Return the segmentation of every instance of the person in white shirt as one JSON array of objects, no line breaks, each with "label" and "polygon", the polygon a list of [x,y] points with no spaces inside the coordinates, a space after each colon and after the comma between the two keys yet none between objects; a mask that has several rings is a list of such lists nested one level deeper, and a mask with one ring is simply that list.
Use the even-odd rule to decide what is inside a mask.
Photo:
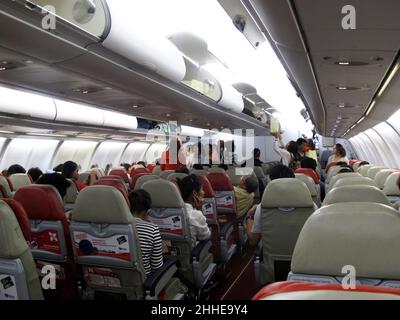
[{"label": "person in white shirt", "polygon": [[203,189],[202,184],[196,176],[192,174],[182,179],[177,179],[177,181],[182,197],[185,202],[186,209],[188,216],[190,227],[192,246],[196,246],[197,241],[206,240],[210,238],[211,232],[209,228],[205,217],[201,210],[204,199],[204,193]]},{"label": "person in white shirt", "polygon": [[281,159],[283,165],[288,166],[294,169],[299,166],[300,157],[298,153],[298,144],[294,141],[290,141],[286,146],[286,147],[283,145],[282,140],[280,133],[276,133],[278,134],[275,134],[275,140],[273,148],[275,152],[279,155],[280,155]]},{"label": "person in white shirt", "polygon": [[332,155],[328,160],[328,164],[332,162],[336,162],[334,163],[340,162],[344,162],[347,164],[350,162],[346,156],[346,151],[343,146],[342,144],[335,144],[333,148]]}]

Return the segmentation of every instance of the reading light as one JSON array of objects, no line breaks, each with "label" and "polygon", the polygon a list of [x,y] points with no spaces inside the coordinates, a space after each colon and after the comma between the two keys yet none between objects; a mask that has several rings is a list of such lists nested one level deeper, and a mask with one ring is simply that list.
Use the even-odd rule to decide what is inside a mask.
[{"label": "reading light", "polygon": [[338,64],[343,66],[347,66],[351,63],[348,61],[339,61]]}]

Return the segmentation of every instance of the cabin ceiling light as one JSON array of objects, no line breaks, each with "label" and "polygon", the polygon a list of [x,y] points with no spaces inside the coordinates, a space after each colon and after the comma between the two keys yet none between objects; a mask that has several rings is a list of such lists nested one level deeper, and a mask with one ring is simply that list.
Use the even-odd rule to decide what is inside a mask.
[{"label": "cabin ceiling light", "polygon": [[376,103],[375,99],[370,105],[367,110],[366,112],[366,116],[370,116],[369,115],[374,107]]},{"label": "cabin ceiling light", "polygon": [[378,95],[380,97],[386,89],[389,84],[394,77],[400,66],[400,64],[397,64],[392,71],[379,92]]},{"label": "cabin ceiling light", "polygon": [[338,64],[342,66],[346,66],[350,65],[350,62],[348,61],[339,61]]},{"label": "cabin ceiling light", "polygon": [[345,86],[338,86],[337,89],[340,90],[347,90],[349,89]]},{"label": "cabin ceiling light", "polygon": [[4,130],[0,130],[0,134],[15,134],[15,132]]}]

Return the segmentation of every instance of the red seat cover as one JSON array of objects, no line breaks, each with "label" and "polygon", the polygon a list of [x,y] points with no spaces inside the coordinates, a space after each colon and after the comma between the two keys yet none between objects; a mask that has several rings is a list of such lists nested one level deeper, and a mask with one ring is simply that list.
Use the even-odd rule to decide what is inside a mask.
[{"label": "red seat cover", "polygon": [[231,181],[229,177],[226,173],[210,173],[206,176],[209,181],[214,191],[233,191],[234,189]]},{"label": "red seat cover", "polygon": [[13,211],[18,221],[23,234],[26,240],[30,242],[31,236],[31,224],[28,216],[24,208],[20,203],[13,199],[3,199]]},{"label": "red seat cover", "polygon": [[130,182],[129,179],[127,172],[123,169],[114,169],[109,172],[109,175],[113,175],[117,176],[122,177],[125,183],[129,183]]},{"label": "red seat cover", "polygon": [[60,221],[63,225],[64,235],[67,246],[68,254],[72,255],[72,250],[69,232],[69,225],[61,202],[56,192],[51,186],[43,185],[31,185],[20,188],[14,195],[14,199],[20,203],[25,210],[30,220]]},{"label": "red seat cover", "polygon": [[151,172],[151,170],[144,168],[135,168],[137,169],[133,169],[130,174],[131,178],[137,174],[144,173],[150,174]]},{"label": "red seat cover", "polygon": [[346,290],[339,284],[334,284],[312,283],[293,281],[287,281],[283,282],[277,282],[267,286],[260,290],[251,300],[261,300],[273,295],[292,292],[307,291],[317,291],[323,290],[342,291],[365,292],[374,293],[391,294],[400,295],[400,289],[396,289],[387,287],[371,286],[361,285],[357,285],[356,289],[352,289]]},{"label": "red seat cover", "polygon": [[197,177],[202,184],[203,186],[204,193],[205,193],[204,197],[207,198],[215,198],[215,193],[213,188],[210,182],[207,177],[203,176],[197,176]]},{"label": "red seat cover", "polygon": [[5,187],[4,186],[0,184],[0,198],[8,198],[7,191]]},{"label": "red seat cover", "polygon": [[312,178],[313,179],[315,184],[319,184],[319,179],[318,175],[314,170],[307,168],[300,168],[296,170],[295,173],[302,174],[304,174]]}]

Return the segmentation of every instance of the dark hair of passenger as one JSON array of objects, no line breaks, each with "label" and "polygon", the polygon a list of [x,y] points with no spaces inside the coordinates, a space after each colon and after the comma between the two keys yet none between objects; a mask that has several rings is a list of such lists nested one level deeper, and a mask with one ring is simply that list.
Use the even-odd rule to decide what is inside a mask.
[{"label": "dark hair of passenger", "polygon": [[260,158],[261,154],[261,150],[259,148],[255,148],[253,151],[253,155],[254,159],[256,159]]},{"label": "dark hair of passenger", "polygon": [[184,167],[179,167],[181,168],[177,168],[175,171],[175,173],[181,173],[190,174],[190,172],[188,168]]},{"label": "dark hair of passenger", "polygon": [[182,179],[177,178],[177,183],[181,192],[182,197],[185,202],[192,202],[193,192],[200,192],[202,185],[201,181],[198,179],[196,175],[192,174]]},{"label": "dark hair of passenger", "polygon": [[99,167],[98,166],[97,164],[92,164],[94,165],[91,165],[90,169],[94,169]]},{"label": "dark hair of passenger", "polygon": [[131,212],[134,214],[148,213],[146,212],[150,209],[151,209],[152,204],[152,200],[150,195],[147,191],[140,189],[139,190],[135,190],[129,193],[129,199],[131,206]]},{"label": "dark hair of passenger", "polygon": [[130,164],[126,163],[122,163],[121,166],[122,167],[127,171],[129,171],[129,170],[131,166]]},{"label": "dark hair of passenger", "polygon": [[7,169],[7,173],[9,177],[10,176],[14,174],[25,174],[26,172],[26,171],[21,165],[15,164],[13,165],[12,165]]},{"label": "dark hair of passenger", "polygon": [[67,189],[71,184],[65,177],[58,173],[50,173],[48,174],[44,174],[37,180],[36,184],[45,185],[51,185],[55,187],[63,199],[67,192]]},{"label": "dark hair of passenger", "polygon": [[337,161],[336,166],[339,166],[344,167],[349,165],[345,162],[341,161],[339,162],[338,163]]},{"label": "dark hair of passenger", "polygon": [[397,181],[397,185],[400,190],[400,175]]},{"label": "dark hair of passenger", "polygon": [[287,151],[288,151],[294,155],[296,156],[298,153],[298,144],[294,141],[290,141],[287,145]]},{"label": "dark hair of passenger", "polygon": [[298,144],[296,145],[300,145],[299,146],[303,144],[307,144],[307,140],[306,140],[302,138],[298,138],[300,139],[297,139],[296,143]]},{"label": "dark hair of passenger", "polygon": [[63,170],[64,164],[60,164],[55,167],[53,169],[54,172],[62,172]]},{"label": "dark hair of passenger", "polygon": [[146,167],[146,163],[144,161],[141,161],[137,162],[137,165],[143,165],[141,166]]},{"label": "dark hair of passenger", "polygon": [[312,170],[316,171],[317,165],[317,161],[316,163],[315,159],[308,157],[304,157],[301,161],[301,168],[305,168],[312,169]]},{"label": "dark hair of passenger", "polygon": [[33,168],[29,169],[27,173],[31,178],[33,182],[36,182],[40,177],[43,173],[40,168],[34,167],[36,168]]},{"label": "dark hair of passenger", "polygon": [[295,174],[294,174],[293,170],[286,166],[282,164],[275,166],[274,167],[270,169],[269,176],[271,180],[273,180],[285,178],[295,178]]},{"label": "dark hair of passenger", "polygon": [[309,147],[314,150],[315,148],[315,144],[313,140],[314,139],[308,139],[307,141],[308,147]]},{"label": "dark hair of passenger", "polygon": [[218,166],[218,167],[224,169],[226,172],[229,168],[228,169],[228,165],[224,164],[221,164],[219,165]]},{"label": "dark hair of passenger", "polygon": [[334,145],[336,146],[336,153],[340,155],[341,157],[345,157],[346,155],[346,150],[344,148],[342,144],[338,144]]},{"label": "dark hair of passenger", "polygon": [[353,169],[348,166],[343,166],[342,169],[340,169],[338,173],[350,173],[354,172]]},{"label": "dark hair of passenger", "polygon": [[194,164],[193,167],[193,169],[198,170],[204,170],[203,165],[201,164]]},{"label": "dark hair of passenger", "polygon": [[246,190],[248,193],[252,193],[256,192],[259,186],[258,183],[255,178],[251,177],[247,177],[246,179],[245,177],[245,184]]},{"label": "dark hair of passenger", "polygon": [[78,169],[78,165],[74,162],[72,161],[68,161],[64,163],[62,171],[62,174],[65,178],[72,179],[75,171]]},{"label": "dark hair of passenger", "polygon": [[359,167],[363,166],[364,165],[369,165],[370,163],[366,161],[363,161],[359,163]]}]

